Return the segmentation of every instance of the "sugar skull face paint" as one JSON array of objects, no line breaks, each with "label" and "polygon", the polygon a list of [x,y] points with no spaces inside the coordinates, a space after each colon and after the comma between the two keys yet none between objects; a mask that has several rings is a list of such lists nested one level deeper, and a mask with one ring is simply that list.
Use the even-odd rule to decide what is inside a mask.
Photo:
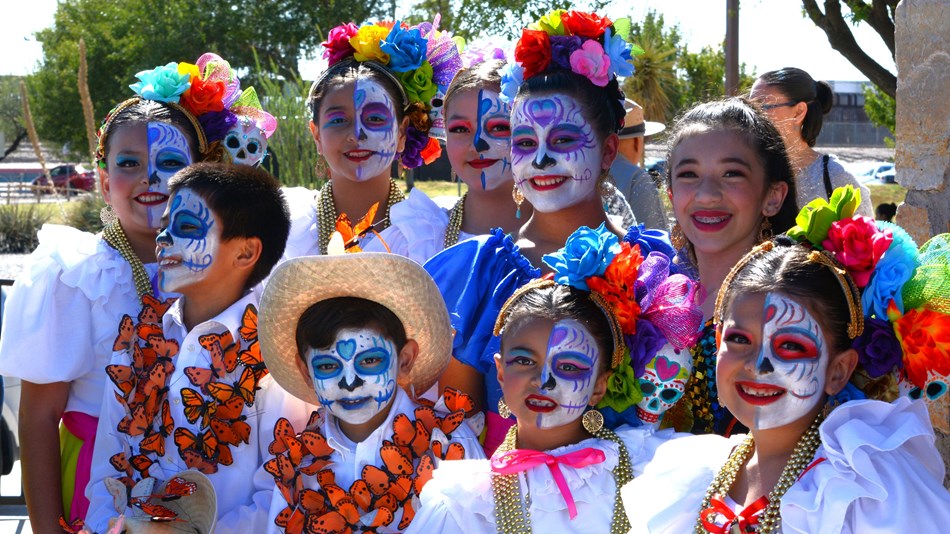
[{"label": "sugar skull face paint", "polygon": [[[352,105],[353,118],[349,117],[349,110],[343,107],[330,107],[322,118],[321,131],[329,135],[351,137],[350,141],[341,146],[343,160],[351,172],[342,173],[357,182],[369,180],[387,172],[392,164],[396,154],[398,141],[398,124],[394,112],[395,106],[389,95],[382,86],[373,80],[358,79],[353,82]],[[333,168],[333,162],[328,154],[328,160]]]},{"label": "sugar skull face paint", "polygon": [[188,141],[184,134],[175,126],[161,122],[149,122],[147,126],[147,135],[149,151],[148,174],[149,187],[147,191],[140,194],[135,199],[147,207],[147,215],[149,226],[153,228],[159,228],[161,217],[165,209],[168,198],[168,179],[179,170],[191,164],[192,156]]},{"label": "sugar skull face paint", "polygon": [[493,190],[503,184],[508,183],[511,178],[510,147],[511,134],[510,121],[510,105],[500,100],[499,94],[493,91],[478,90],[476,128],[472,141],[475,150],[478,154],[477,160],[470,161],[469,165],[480,172],[480,184],[484,190]]},{"label": "sugar skull face paint", "polygon": [[649,424],[656,424],[665,412],[671,408],[684,394],[687,381],[692,369],[692,354],[687,350],[678,351],[668,342],[647,365],[644,374],[639,379],[643,398],[637,405],[637,414],[642,421]]},{"label": "sugar skull face paint", "polygon": [[593,130],[583,115],[581,106],[574,98],[564,95],[555,94],[526,98],[516,101],[512,116],[512,163],[515,182],[535,209],[544,213],[555,212],[574,205],[586,198],[596,194],[595,187],[601,171],[602,147]]},{"label": "sugar skull face paint", "polygon": [[768,293],[765,297],[763,319],[762,342],[754,364],[755,379],[751,381],[736,381],[736,389],[740,398],[755,408],[754,425],[759,429],[769,429],[786,425],[806,415],[823,400],[826,373],[829,355],[820,324],[804,306],[780,294]]},{"label": "sugar skull face paint", "polygon": [[179,190],[169,203],[166,214],[167,226],[156,238],[159,273],[158,278],[159,288],[164,292],[176,292],[205,278],[217,255],[221,244],[221,229],[215,216],[202,197],[187,187]]},{"label": "sugar skull face paint", "polygon": [[252,166],[257,166],[265,156],[267,148],[267,139],[262,130],[258,128],[254,121],[245,116],[238,116],[238,123],[225,135],[224,144],[230,153],[234,163]]},{"label": "sugar skull face paint", "polygon": [[366,423],[389,405],[395,395],[398,366],[398,351],[391,341],[373,329],[340,329],[331,347],[322,349],[311,348],[306,357],[308,370],[313,378],[314,389],[320,401],[333,415],[350,424]]}]

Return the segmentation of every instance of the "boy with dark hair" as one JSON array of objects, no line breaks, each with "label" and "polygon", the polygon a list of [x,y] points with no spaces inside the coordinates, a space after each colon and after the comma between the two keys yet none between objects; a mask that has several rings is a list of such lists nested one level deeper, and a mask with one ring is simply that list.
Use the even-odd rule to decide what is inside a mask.
[{"label": "boy with dark hair", "polygon": [[[115,387],[105,392],[88,493],[91,503],[87,524],[93,531],[104,532],[116,515],[160,517],[167,512],[125,489],[150,478],[166,482],[185,469],[195,469],[207,475],[216,491],[218,512],[216,532],[244,532],[258,505],[267,508],[271,495],[256,491],[250,478],[263,462],[277,417],[303,421],[313,408],[287,394],[273,380],[261,358],[257,336],[258,286],[283,253],[290,225],[288,211],[277,181],[265,171],[250,166],[198,163],[180,171],[169,183],[170,202],[162,218],[162,230],[156,239],[159,264],[158,283],[163,292],[178,292],[182,297],[173,303],[146,299],[137,319],[126,316],[119,327],[111,364],[105,369]],[[190,518],[173,518],[173,527]]]}]

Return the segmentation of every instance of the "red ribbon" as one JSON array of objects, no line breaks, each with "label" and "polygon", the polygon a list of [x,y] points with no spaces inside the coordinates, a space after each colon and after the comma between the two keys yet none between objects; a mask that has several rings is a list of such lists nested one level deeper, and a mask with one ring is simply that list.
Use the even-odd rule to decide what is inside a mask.
[{"label": "red ribbon", "polygon": [[[762,496],[737,514],[732,511],[718,495],[710,499],[710,507],[703,510],[700,516],[704,530],[712,534],[729,534],[736,527],[742,532],[753,532],[752,527],[758,525],[760,515],[770,502],[766,496]],[[722,525],[718,525],[712,520],[716,516],[721,516],[725,521]]]},{"label": "red ribbon", "polygon": [[491,468],[493,472],[506,475],[519,473],[540,465],[547,465],[558,488],[567,505],[570,519],[574,519],[577,514],[576,506],[572,494],[560,469],[559,465],[566,465],[575,469],[604,462],[605,458],[603,451],[592,448],[585,448],[577,451],[559,456],[550,455],[539,451],[516,449],[491,458]]}]

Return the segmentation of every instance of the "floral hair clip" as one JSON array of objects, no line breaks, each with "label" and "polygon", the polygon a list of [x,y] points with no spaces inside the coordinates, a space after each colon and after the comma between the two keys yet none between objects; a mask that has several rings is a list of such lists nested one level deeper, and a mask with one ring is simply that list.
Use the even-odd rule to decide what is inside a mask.
[{"label": "floral hair clip", "polygon": [[924,395],[933,400],[946,393],[950,362],[950,234],[938,234],[919,249],[906,231],[894,224],[853,214],[861,201],[860,192],[851,186],[835,189],[830,200],[815,199],[803,208],[796,219],[797,225],[788,232],[788,236],[834,258],[853,280],[860,292],[860,312],[864,317],[864,328],[851,345],[858,351],[860,367],[852,378],[852,395],[870,396],[892,401],[898,390],[917,397]]},{"label": "floral hair clip", "polygon": [[[683,351],[694,343],[699,335],[703,316],[700,306],[705,297],[705,291],[699,283],[683,275],[671,272],[672,248],[660,235],[641,229],[621,241],[602,224],[596,230],[582,226],[568,238],[564,247],[555,253],[546,255],[542,259],[554,272],[554,282],[597,294],[596,302],[604,304],[605,312],[614,317],[622,335],[621,357],[612,362],[606,395],[598,407],[612,424],[627,423],[640,424],[637,405],[644,397],[640,382],[650,366],[656,367],[658,354],[668,343],[674,351]],[[680,366],[664,360],[660,365],[676,365],[679,376]],[[673,367],[663,367],[664,372]]]}]

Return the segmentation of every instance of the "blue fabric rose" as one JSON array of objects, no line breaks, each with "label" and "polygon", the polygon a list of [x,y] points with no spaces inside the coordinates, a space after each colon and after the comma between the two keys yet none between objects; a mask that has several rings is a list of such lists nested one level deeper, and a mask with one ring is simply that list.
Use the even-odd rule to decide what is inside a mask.
[{"label": "blue fabric rose", "polygon": [[902,289],[905,283],[911,279],[919,263],[917,247],[912,238],[899,226],[882,221],[876,221],[877,228],[882,231],[888,231],[892,233],[893,239],[887,250],[876,266],[869,283],[865,288],[861,298],[863,311],[867,315],[872,315],[882,319],[887,317],[886,311],[890,301],[894,300],[901,313],[905,312],[902,297]]},{"label": "blue fabric rose", "polygon": [[402,28],[399,21],[397,21],[386,38],[380,45],[381,50],[390,56],[388,67],[395,72],[408,72],[419,68],[426,57],[427,46],[428,40],[421,36],[420,29],[406,29]]},{"label": "blue fabric rose", "polygon": [[554,270],[554,279],[557,283],[588,291],[587,278],[593,276],[602,276],[613,258],[621,249],[618,237],[608,230],[603,223],[595,230],[585,226],[581,227],[569,236],[564,247],[553,254],[544,255],[541,260]]},{"label": "blue fabric rose", "polygon": [[520,87],[524,81],[524,69],[519,65],[513,62],[510,62],[498,70],[501,80],[500,86],[501,90],[499,97],[505,103],[511,104],[517,94]]},{"label": "blue fabric rose", "polygon": [[857,351],[860,363],[871,378],[877,378],[891,371],[902,363],[903,351],[895,333],[892,325],[889,321],[874,318],[866,317],[862,334],[852,342],[852,347]]},{"label": "blue fabric rose", "polygon": [[836,407],[848,401],[865,399],[866,395],[858,388],[849,381],[844,388],[836,394],[828,399],[828,403],[833,407]]},{"label": "blue fabric rose", "polygon": [[612,29],[609,27],[605,29],[604,38],[604,53],[610,57],[610,70],[613,75],[620,77],[629,76],[634,73],[634,66],[631,60],[631,47],[623,37],[616,35],[612,35]]},{"label": "blue fabric rose", "polygon": [[180,97],[190,86],[190,74],[184,73],[179,73],[178,64],[173,61],[163,66],[159,66],[149,70],[138,72],[135,77],[141,81],[128,86],[143,99],[172,103],[179,103]]},{"label": "blue fabric rose", "polygon": [[641,223],[636,226],[630,227],[623,240],[633,245],[640,244],[641,255],[645,257],[651,252],[658,252],[664,254],[672,261],[677,254],[670,241],[669,234],[665,231],[657,229],[648,229]]}]

